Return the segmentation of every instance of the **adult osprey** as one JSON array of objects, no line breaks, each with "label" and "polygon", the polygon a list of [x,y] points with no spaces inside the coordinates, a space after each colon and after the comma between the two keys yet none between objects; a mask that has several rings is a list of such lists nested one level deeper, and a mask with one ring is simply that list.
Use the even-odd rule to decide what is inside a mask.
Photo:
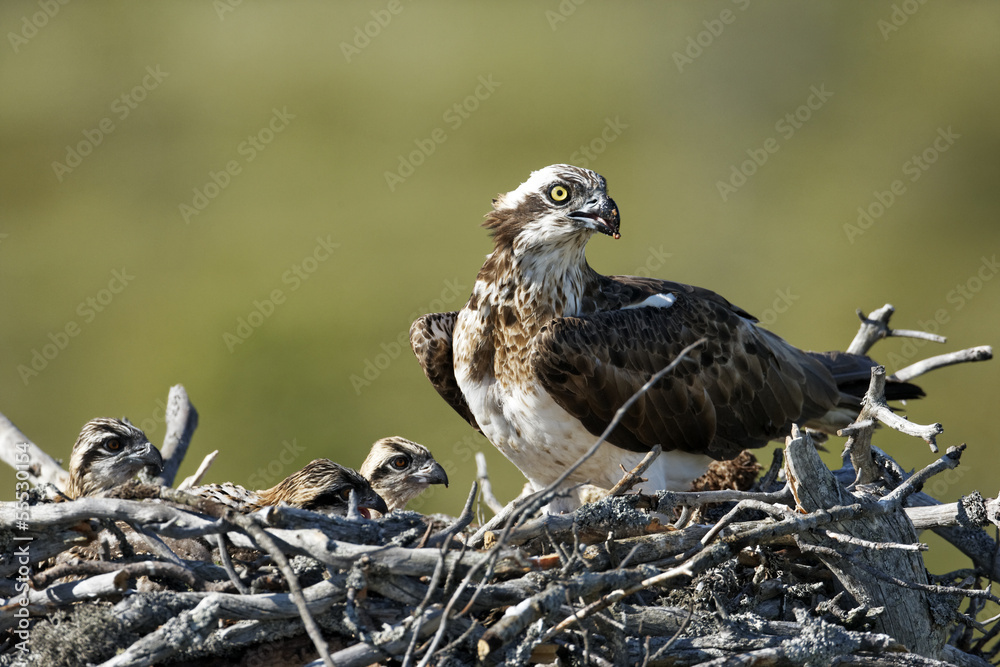
[{"label": "adult osprey", "polygon": [[[585,246],[595,231],[619,239],[620,216],[616,203],[607,195],[605,178],[592,171],[560,163],[535,172],[515,190],[495,199],[483,225],[491,231],[495,247],[480,271],[470,299],[461,311],[425,315],[412,324],[410,343],[428,378],[444,399],[522,471],[536,489],[549,484],[591,447],[619,409],[652,375],[672,362],[683,348],[703,337],[708,341],[687,355],[677,368],[646,392],[628,411],[603,447],[567,480],[611,488],[621,477],[620,464],[630,469],[657,443],[665,450],[646,473],[645,490],[686,489],[714,459],[728,459],[787,434],[793,422],[832,433],[855,417],[874,361],[845,353],[806,353],[755,324],[756,318],[709,290],[664,280],[598,274],[586,262]],[[897,385],[891,397],[904,398],[923,395],[914,385]]]}]

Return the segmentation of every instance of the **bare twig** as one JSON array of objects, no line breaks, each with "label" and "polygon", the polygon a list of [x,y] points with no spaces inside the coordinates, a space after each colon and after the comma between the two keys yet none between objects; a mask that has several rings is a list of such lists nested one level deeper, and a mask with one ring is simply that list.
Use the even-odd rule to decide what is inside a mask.
[{"label": "bare twig", "polygon": [[470,525],[474,516],[473,511],[474,504],[478,491],[478,481],[474,480],[468,497],[462,512],[458,518],[449,526],[445,529],[431,536],[427,541],[426,546],[435,547],[448,542],[468,526]]},{"label": "bare twig", "polygon": [[857,310],[857,314],[862,323],[858,332],[846,351],[848,354],[865,355],[877,341],[887,337],[904,337],[920,339],[941,343],[947,342],[945,338],[931,333],[921,331],[898,329],[890,329],[888,324],[895,308],[889,303],[874,311],[872,311],[866,318],[861,310]]},{"label": "bare twig", "polygon": [[662,451],[661,445],[654,445],[651,451],[630,471],[626,472],[620,481],[608,492],[607,496],[616,496],[624,494],[637,484],[644,481],[641,476],[652,464]]},{"label": "bare twig", "polygon": [[246,595],[250,593],[249,589],[246,586],[241,580],[233,565],[231,557],[228,550],[226,536],[220,533],[216,537],[221,563],[228,575],[230,580],[239,593]]},{"label": "bare twig", "polygon": [[69,482],[69,473],[61,467],[59,463],[31,441],[5,416],[0,413],[0,460],[2,460],[20,473],[24,473],[29,481],[36,485],[51,483],[63,491]]},{"label": "bare twig", "polygon": [[861,309],[857,310],[857,314],[861,322],[861,327],[853,340],[846,350],[846,353],[864,355],[879,340],[891,335],[888,325],[889,320],[894,312],[894,307],[890,304],[885,304],[884,306],[870,313],[866,319]]},{"label": "bare twig", "polygon": [[[359,643],[335,653],[331,656],[335,664],[341,667],[365,667],[384,660],[388,656],[400,656],[406,651],[410,641],[406,627],[399,626],[374,635],[375,643]],[[425,638],[439,628],[442,616],[442,610],[436,606],[426,610],[421,617],[418,626],[419,630],[416,635],[420,639]],[[319,660],[306,664],[306,667],[318,667],[324,663]],[[384,639],[384,643],[378,642]]]},{"label": "bare twig", "polygon": [[219,450],[214,450],[206,455],[202,462],[194,474],[186,478],[178,485],[177,489],[183,491],[194,487],[200,485],[203,478],[218,456]]},{"label": "bare twig", "polygon": [[933,370],[955,364],[988,360],[993,359],[992,348],[988,346],[979,346],[924,359],[900,370],[887,378],[890,381],[906,382]]},{"label": "bare twig", "polygon": [[499,514],[503,511],[504,507],[494,495],[487,468],[487,463],[485,455],[481,452],[477,452],[475,455],[477,470],[477,476],[484,501],[490,509],[495,515]]},{"label": "bare twig", "polygon": [[874,481],[880,473],[872,458],[871,449],[871,437],[877,420],[903,433],[924,439],[929,445],[932,452],[938,452],[935,436],[943,432],[943,426],[938,423],[924,426],[910,422],[894,413],[888,406],[885,399],[885,367],[875,365],[872,369],[870,386],[862,401],[862,408],[855,422],[839,431],[840,435],[849,436],[845,449],[850,455],[852,464],[858,473],[856,483],[865,484]]}]

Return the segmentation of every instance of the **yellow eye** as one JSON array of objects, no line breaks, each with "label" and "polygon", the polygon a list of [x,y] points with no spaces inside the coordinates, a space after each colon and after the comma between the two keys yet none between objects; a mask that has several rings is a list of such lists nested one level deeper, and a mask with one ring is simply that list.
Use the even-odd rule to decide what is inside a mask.
[{"label": "yellow eye", "polygon": [[350,500],[351,487],[343,487],[338,493],[339,497],[346,502]]},{"label": "yellow eye", "polygon": [[104,446],[108,451],[115,452],[119,451],[121,448],[121,442],[117,439],[112,439],[105,442]]},{"label": "yellow eye", "polygon": [[392,462],[393,467],[399,470],[401,470],[407,467],[410,461],[404,456],[397,456]]},{"label": "yellow eye", "polygon": [[557,184],[552,187],[549,192],[549,196],[552,201],[557,203],[561,203],[565,201],[569,198],[569,191],[565,186]]}]

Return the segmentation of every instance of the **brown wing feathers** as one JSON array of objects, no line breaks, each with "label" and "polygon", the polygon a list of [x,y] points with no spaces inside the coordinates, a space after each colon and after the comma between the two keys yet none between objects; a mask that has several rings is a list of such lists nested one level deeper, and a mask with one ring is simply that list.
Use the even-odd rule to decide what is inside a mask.
[{"label": "brown wing feathers", "polygon": [[452,344],[452,334],[458,313],[453,312],[427,314],[414,321],[410,329],[410,340],[412,349],[431,384],[447,403],[478,431],[479,427],[456,381],[454,372]]},{"label": "brown wing feathers", "polygon": [[735,456],[741,449],[761,445],[785,431],[793,421],[811,418],[835,405],[839,395],[831,377],[821,365],[791,349],[782,339],[751,326],[732,306],[681,291],[669,308],[642,308],[611,311],[580,318],[560,318],[548,324],[535,339],[531,356],[532,366],[555,401],[576,417],[595,435],[603,431],[617,409],[657,371],[669,364],[685,346],[704,336],[708,341],[638,400],[609,439],[612,444],[635,451],[645,451],[658,442],[666,449],[700,452],[711,442],[708,454],[719,459]]}]

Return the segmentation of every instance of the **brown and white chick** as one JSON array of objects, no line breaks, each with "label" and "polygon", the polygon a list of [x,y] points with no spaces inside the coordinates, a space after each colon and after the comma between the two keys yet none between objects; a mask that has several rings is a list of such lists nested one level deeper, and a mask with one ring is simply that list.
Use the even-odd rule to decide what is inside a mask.
[{"label": "brown and white chick", "polygon": [[420,494],[431,484],[444,484],[447,488],[448,478],[444,469],[433,457],[428,449],[422,445],[401,437],[395,436],[376,441],[359,471],[386,502],[390,511],[404,508],[408,502]]},{"label": "brown and white chick", "polygon": [[207,485],[193,488],[189,492],[221,503],[242,512],[252,512],[267,506],[277,505],[283,502],[293,507],[340,516],[346,516],[350,506],[350,496],[352,489],[357,496],[358,508],[362,516],[370,519],[372,511],[383,513],[388,511],[386,503],[373,489],[367,480],[356,471],[326,459],[316,459],[271,488],[260,490],[249,490],[239,485],[231,483]]},{"label": "brown and white chick", "polygon": [[98,494],[128,481],[145,467],[151,467],[157,472],[162,471],[163,461],[159,450],[149,442],[144,433],[126,419],[96,418],[85,424],[72,450],[70,461],[70,480],[65,494],[72,499]]}]

